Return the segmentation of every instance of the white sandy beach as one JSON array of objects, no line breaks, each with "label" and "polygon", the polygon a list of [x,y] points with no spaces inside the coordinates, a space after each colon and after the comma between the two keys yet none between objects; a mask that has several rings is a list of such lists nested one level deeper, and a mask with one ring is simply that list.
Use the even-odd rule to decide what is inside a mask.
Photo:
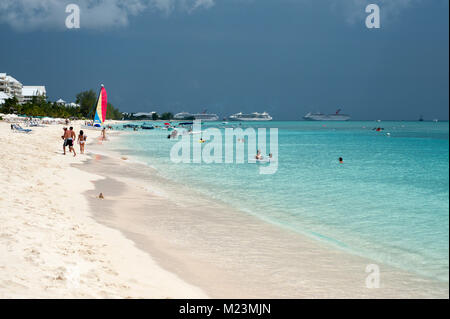
[{"label": "white sandy beach", "polygon": [[[182,281],[179,277],[159,267],[150,256],[139,249],[119,232],[95,222],[88,207],[87,198],[82,194],[93,187],[93,181],[98,180],[99,176],[85,173],[69,165],[82,162],[87,156],[62,155],[62,125],[33,128],[32,134],[12,133],[9,123],[0,122],[0,187],[2,191],[0,195],[0,298],[203,298],[207,297],[203,291]],[[100,132],[86,132],[91,139]],[[80,126],[74,125],[77,132]]]}]

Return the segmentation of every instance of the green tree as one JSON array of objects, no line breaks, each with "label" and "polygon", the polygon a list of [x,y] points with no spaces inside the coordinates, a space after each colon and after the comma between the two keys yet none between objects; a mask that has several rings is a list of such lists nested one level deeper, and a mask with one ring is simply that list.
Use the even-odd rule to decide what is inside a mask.
[{"label": "green tree", "polygon": [[162,114],[160,118],[163,120],[171,120],[173,118],[173,114],[170,112],[166,112]]},{"label": "green tree", "polygon": [[[23,104],[19,104],[17,98],[6,99],[4,104],[0,106],[0,112],[6,114],[15,113],[20,115],[35,116],[48,116],[56,118],[76,118],[74,119],[87,118],[92,119],[95,111],[96,93],[92,90],[77,93],[76,100],[80,107],[67,107],[64,105],[57,104],[56,102],[50,102],[44,97],[39,96],[33,97],[31,101]],[[112,104],[108,103],[106,119],[111,119],[118,120],[123,118],[123,114],[116,108]]]},{"label": "green tree", "polygon": [[2,114],[3,113],[7,114],[14,113],[19,113],[20,109],[20,106],[16,97],[12,97],[14,98],[6,99],[5,102],[0,110]]},{"label": "green tree", "polygon": [[157,120],[159,119],[159,116],[156,112],[152,114],[152,120],[156,121]]},{"label": "green tree", "polygon": [[123,116],[121,112],[112,105],[113,104],[108,103],[107,107],[106,118],[106,119],[119,120],[123,118]]},{"label": "green tree", "polygon": [[95,104],[97,100],[97,94],[91,89],[92,90],[80,92],[76,96],[76,103],[80,105],[80,111],[81,115],[87,118],[93,118],[93,117],[95,113]]}]

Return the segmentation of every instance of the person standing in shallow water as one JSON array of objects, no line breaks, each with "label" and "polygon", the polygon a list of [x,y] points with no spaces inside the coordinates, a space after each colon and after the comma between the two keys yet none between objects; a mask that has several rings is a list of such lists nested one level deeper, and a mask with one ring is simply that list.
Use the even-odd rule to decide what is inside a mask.
[{"label": "person standing in shallow water", "polygon": [[342,164],[343,164],[343,158],[341,157],[339,157],[339,163]]}]

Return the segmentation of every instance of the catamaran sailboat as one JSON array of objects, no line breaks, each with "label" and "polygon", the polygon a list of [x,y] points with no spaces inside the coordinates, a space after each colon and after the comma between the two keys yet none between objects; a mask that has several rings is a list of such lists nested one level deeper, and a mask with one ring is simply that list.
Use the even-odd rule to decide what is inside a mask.
[{"label": "catamaran sailboat", "polygon": [[95,105],[96,106],[93,124],[89,124],[81,126],[84,128],[91,129],[102,129],[104,122],[106,118],[107,104],[107,95],[106,90],[103,84],[102,83],[98,98]]}]

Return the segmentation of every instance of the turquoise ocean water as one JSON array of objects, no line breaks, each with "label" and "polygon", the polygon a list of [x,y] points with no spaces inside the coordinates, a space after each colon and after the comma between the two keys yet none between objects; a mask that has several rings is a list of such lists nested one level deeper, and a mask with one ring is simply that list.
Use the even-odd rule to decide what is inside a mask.
[{"label": "turquoise ocean water", "polygon": [[[157,169],[162,176],[189,185],[194,189],[243,211],[317,239],[337,248],[428,277],[448,283],[449,275],[449,122],[408,122],[268,122],[264,123],[242,123],[242,128],[253,127],[278,128],[278,171],[273,175],[259,175],[259,164],[176,164],[170,161],[170,149],[176,142],[167,139],[168,132],[164,130],[137,131],[120,137],[114,147],[124,153],[148,164]],[[223,124],[219,123],[207,123],[202,127],[237,127],[238,123]],[[384,127],[384,132],[373,131],[373,127]],[[341,155],[345,164],[337,162]],[[194,135],[194,142],[198,142],[199,135]]]}]

